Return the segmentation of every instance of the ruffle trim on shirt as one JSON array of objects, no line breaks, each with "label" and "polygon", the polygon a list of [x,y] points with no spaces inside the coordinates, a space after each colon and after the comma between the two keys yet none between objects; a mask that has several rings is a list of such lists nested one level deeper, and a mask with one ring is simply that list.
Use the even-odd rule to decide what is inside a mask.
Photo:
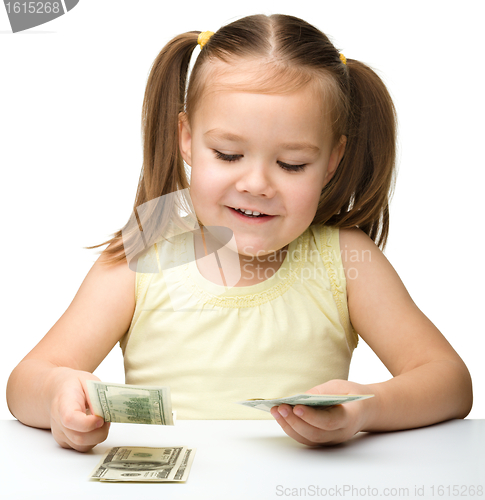
[{"label": "ruffle trim on shirt", "polygon": [[339,246],[331,243],[334,237],[338,238],[338,230],[324,225],[321,232],[321,253],[325,268],[327,272],[331,284],[332,292],[342,324],[346,332],[348,345],[350,353],[358,345],[358,336],[351,324],[348,311],[346,291],[342,285],[339,277],[334,258],[332,258],[332,250],[334,253]]},{"label": "ruffle trim on shirt", "polygon": [[136,292],[136,303],[138,303],[140,294],[140,292],[144,287],[146,282],[149,275],[144,273],[138,273],[139,278],[138,279],[136,283],[137,287]]},{"label": "ruffle trim on shirt", "polygon": [[[136,274],[135,289],[135,295],[136,303],[138,303],[141,293],[145,288],[149,279],[153,274],[153,272],[148,272],[144,273],[137,270]],[[153,254],[155,254],[158,270],[159,274],[161,271],[161,267],[159,258],[158,247],[156,243],[148,249],[149,250],[138,259],[141,264],[140,268],[142,269],[148,267],[145,263],[146,259],[153,261]]]},{"label": "ruffle trim on shirt", "polygon": [[307,259],[307,252],[309,244],[309,235],[308,230],[298,237],[296,246],[291,259],[288,263],[289,265],[289,271],[278,283],[269,289],[258,293],[241,296],[218,296],[210,293],[202,289],[191,277],[188,263],[181,268],[184,281],[196,297],[200,299],[206,304],[230,308],[252,307],[264,304],[282,295],[288,290],[298,277],[301,267]]}]

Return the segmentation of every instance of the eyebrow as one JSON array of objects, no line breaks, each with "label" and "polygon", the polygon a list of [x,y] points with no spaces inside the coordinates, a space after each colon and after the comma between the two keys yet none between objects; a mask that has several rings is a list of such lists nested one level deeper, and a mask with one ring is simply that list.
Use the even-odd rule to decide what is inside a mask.
[{"label": "eyebrow", "polygon": [[[233,142],[247,143],[248,141],[244,138],[238,135],[234,134],[230,132],[225,132],[220,129],[215,128],[208,131],[204,133],[204,136],[209,136],[222,139]],[[308,142],[296,142],[292,143],[284,142],[286,143],[281,143],[277,146],[286,150],[307,150],[314,153],[320,153],[320,148]]]}]

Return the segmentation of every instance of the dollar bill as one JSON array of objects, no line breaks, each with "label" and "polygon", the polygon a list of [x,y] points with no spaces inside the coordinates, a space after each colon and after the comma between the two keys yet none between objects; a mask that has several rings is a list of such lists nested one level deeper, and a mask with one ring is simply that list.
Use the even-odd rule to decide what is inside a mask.
[{"label": "dollar bill", "polygon": [[107,452],[89,476],[90,479],[109,482],[138,482],[142,481],[151,482],[182,482],[187,480],[195,453],[195,448],[189,448],[185,446],[175,447],[114,447]]},{"label": "dollar bill", "polygon": [[174,477],[174,481],[179,481],[183,482],[187,480],[192,464],[194,457],[196,449],[194,448],[187,448],[184,455],[182,462],[177,471]]},{"label": "dollar bill", "polygon": [[238,404],[265,411],[270,412],[271,408],[283,404],[287,404],[293,406],[300,404],[302,405],[316,407],[326,407],[369,398],[374,396],[373,394],[365,395],[326,395],[304,394],[299,394],[294,396],[272,399],[250,399],[245,401],[237,402]]},{"label": "dollar bill", "polygon": [[92,409],[94,414],[101,417],[107,422],[152,424],[157,425],[174,425],[173,412],[172,413],[170,391],[169,387],[154,387],[107,383],[93,380],[87,380],[87,386]]}]

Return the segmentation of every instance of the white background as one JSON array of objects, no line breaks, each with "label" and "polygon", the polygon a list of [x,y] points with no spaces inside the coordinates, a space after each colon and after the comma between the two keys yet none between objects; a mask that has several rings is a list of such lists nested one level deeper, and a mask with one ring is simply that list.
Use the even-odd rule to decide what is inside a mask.
[{"label": "white background", "polygon": [[[0,351],[0,385],[4,392],[9,374],[19,361],[41,339],[66,310],[98,254],[81,248],[103,242],[124,225],[131,212],[142,162],[140,126],[142,99],[150,66],[160,50],[173,36],[189,30],[216,31],[220,26],[245,15],[281,13],[299,16],[326,32],[347,57],[361,60],[376,69],[390,89],[399,115],[399,174],[391,208],[391,230],[386,254],[419,307],[442,332],[468,365],[474,384],[475,403],[469,418],[485,418],[485,371],[482,352],[484,329],[482,318],[484,281],[482,211],[484,174],[483,145],[484,125],[482,16],[480,1],[443,2],[433,1],[253,1],[220,3],[196,1],[172,2],[156,0],[102,0],[82,0],[71,12],[49,23],[22,33],[12,34],[5,11],[0,7],[0,138],[2,241],[2,347]],[[349,380],[365,383],[387,380],[391,375],[362,340],[355,352]],[[105,381],[124,382],[121,351],[117,345],[95,373]],[[11,418],[3,395],[0,399],[0,418]]]}]

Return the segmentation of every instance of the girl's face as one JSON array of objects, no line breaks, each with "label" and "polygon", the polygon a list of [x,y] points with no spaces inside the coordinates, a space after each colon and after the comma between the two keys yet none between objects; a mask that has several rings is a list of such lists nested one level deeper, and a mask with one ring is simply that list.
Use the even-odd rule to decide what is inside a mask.
[{"label": "girl's face", "polygon": [[[212,92],[205,96],[199,104],[190,126],[184,114],[180,114],[179,139],[182,157],[191,168],[190,195],[198,218],[205,226],[226,226],[234,232],[238,254],[246,256],[265,256],[283,248],[306,230],[314,218],[322,188],[332,177],[344,152],[345,139],[332,149],[331,132],[321,106],[309,88],[304,88],[290,94],[273,95],[225,91]],[[269,215],[265,217],[247,217],[237,212],[234,208],[247,209]]]}]

